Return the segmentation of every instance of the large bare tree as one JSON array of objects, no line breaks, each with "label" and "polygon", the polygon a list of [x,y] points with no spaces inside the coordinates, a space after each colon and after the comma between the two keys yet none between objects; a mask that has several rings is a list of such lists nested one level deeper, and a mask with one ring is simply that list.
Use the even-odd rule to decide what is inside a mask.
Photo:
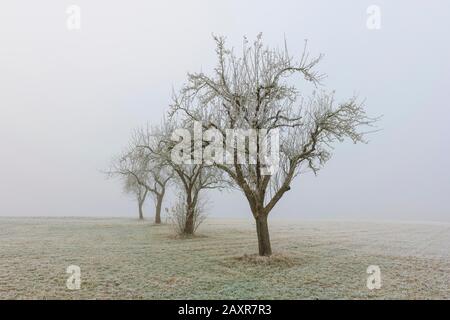
[{"label": "large bare tree", "polygon": [[[233,161],[224,163],[216,162],[216,166],[224,171],[244,193],[256,222],[256,227],[260,256],[268,256],[272,254],[268,224],[268,215],[286,192],[290,190],[293,179],[307,168],[316,173],[331,156],[332,144],[348,138],[355,143],[364,141],[364,133],[358,129],[362,126],[370,125],[376,120],[367,116],[361,103],[354,97],[341,103],[335,103],[334,94],[321,91],[312,93],[308,98],[303,97],[299,88],[299,81],[302,77],[306,83],[310,83],[311,91],[319,85],[324,76],[314,69],[322,57],[310,58],[305,48],[299,60],[295,60],[289,53],[286,45],[281,49],[272,49],[263,46],[261,34],[252,45],[245,38],[242,52],[239,56],[225,47],[225,40],[221,37],[215,37],[218,64],[210,76],[202,72],[188,74],[188,82],[179,98],[175,99],[171,113],[181,113],[191,120],[200,121],[205,129],[214,128],[220,132],[225,139],[227,129],[253,129],[265,132],[268,139],[276,131],[280,141],[278,158],[279,162],[279,169],[268,173],[267,164],[262,161],[266,155],[266,149],[258,138],[256,148],[257,156],[256,163],[244,164],[240,163],[237,149],[234,150]],[[187,99],[191,101],[195,99],[197,103],[183,103]],[[249,153],[248,143],[244,152]]]}]

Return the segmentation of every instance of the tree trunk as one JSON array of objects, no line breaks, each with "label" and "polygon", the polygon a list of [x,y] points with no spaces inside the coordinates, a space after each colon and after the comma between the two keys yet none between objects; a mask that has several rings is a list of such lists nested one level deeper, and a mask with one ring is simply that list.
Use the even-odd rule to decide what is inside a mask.
[{"label": "tree trunk", "polygon": [[156,209],[155,218],[155,224],[161,224],[161,208],[162,206],[163,196],[159,195],[157,197]]},{"label": "tree trunk", "polygon": [[191,193],[191,190],[188,190],[188,192],[186,202],[186,216],[185,225],[183,233],[187,235],[193,235],[195,226],[194,215],[195,204],[194,204]]},{"label": "tree trunk", "polygon": [[142,201],[143,202],[139,202],[139,220],[144,220],[143,213],[143,206],[144,202]]},{"label": "tree trunk", "polygon": [[272,253],[269,232],[267,218],[268,214],[265,214],[261,213],[257,215],[256,220],[256,225],[258,241],[259,253],[260,256],[270,256]]},{"label": "tree trunk", "polygon": [[184,234],[189,235],[195,234],[194,233],[194,227],[195,229],[194,220],[194,209],[192,204],[189,204],[187,208],[187,213],[184,231]]}]

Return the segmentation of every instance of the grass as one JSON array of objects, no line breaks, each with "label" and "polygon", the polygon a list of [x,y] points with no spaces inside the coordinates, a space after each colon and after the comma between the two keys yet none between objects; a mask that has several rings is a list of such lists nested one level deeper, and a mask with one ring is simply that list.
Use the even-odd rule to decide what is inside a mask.
[{"label": "grass", "polygon": [[[450,226],[443,224],[401,224],[393,223],[269,221],[274,255],[268,259],[255,256],[257,249],[255,229],[251,221],[210,219],[198,231],[199,236],[185,239],[174,236],[171,226],[166,225],[159,226],[128,219],[38,218],[0,218],[0,299],[261,299],[450,299]],[[71,291],[66,288],[66,268],[70,265],[80,265],[82,281],[80,291]],[[369,290],[366,286],[366,270],[369,265],[377,265],[381,267],[382,285],[380,290]]]}]

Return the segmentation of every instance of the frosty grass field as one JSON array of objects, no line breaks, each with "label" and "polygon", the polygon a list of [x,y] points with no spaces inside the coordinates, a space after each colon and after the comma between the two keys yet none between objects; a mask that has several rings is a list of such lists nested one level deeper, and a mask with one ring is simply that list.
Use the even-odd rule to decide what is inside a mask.
[{"label": "frosty grass field", "polygon": [[[387,299],[450,299],[450,224],[340,222],[270,221],[272,244],[275,255],[269,259],[255,257],[257,246],[253,222],[248,220],[209,219],[198,231],[198,236],[188,239],[177,238],[169,225],[156,226],[151,223],[127,219],[57,218],[0,218],[0,299],[187,299]],[[81,290],[68,291],[66,268],[70,265],[78,265],[81,269]],[[366,285],[368,265],[378,265],[381,269],[382,288],[370,291]]]}]

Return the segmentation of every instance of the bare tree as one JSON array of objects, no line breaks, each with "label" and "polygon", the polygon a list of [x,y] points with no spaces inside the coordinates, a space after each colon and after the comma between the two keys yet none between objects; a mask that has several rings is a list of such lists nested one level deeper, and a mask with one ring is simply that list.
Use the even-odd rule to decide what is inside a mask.
[{"label": "bare tree", "polygon": [[[156,158],[148,157],[136,144],[141,142],[142,135],[147,130],[139,129],[133,135],[129,149],[114,161],[110,173],[114,175],[118,174],[124,177],[125,181],[129,181],[133,183],[132,185],[134,192],[147,196],[148,192],[153,196],[155,204],[155,224],[161,224],[161,213],[162,205],[166,190],[168,184],[173,175],[169,167],[156,161]],[[140,203],[140,219],[143,219],[142,212],[142,206]],[[152,144],[158,144],[154,140]]]},{"label": "bare tree", "polygon": [[[309,169],[316,173],[331,156],[332,143],[349,138],[355,143],[364,141],[364,133],[358,130],[359,126],[371,125],[376,119],[367,117],[362,104],[354,97],[342,103],[335,102],[333,93],[315,92],[307,99],[302,98],[294,75],[299,75],[316,88],[324,77],[314,69],[322,56],[311,59],[305,49],[301,57],[298,61],[289,55],[286,44],[282,50],[265,48],[260,34],[251,46],[244,38],[242,55],[238,56],[231,50],[225,49],[225,40],[221,37],[215,37],[218,64],[211,76],[201,73],[188,74],[188,82],[180,96],[176,98],[171,110],[172,114],[181,113],[191,120],[201,121],[204,128],[216,128],[225,139],[226,129],[247,129],[264,130],[267,138],[276,131],[280,138],[279,155],[279,170],[267,174],[267,165],[263,163],[266,151],[258,138],[256,147],[257,161],[251,164],[243,164],[238,161],[238,151],[234,150],[234,160],[229,163],[216,163],[244,193],[256,222],[256,227],[260,256],[269,256],[272,252],[267,219],[270,212],[286,192],[290,190],[293,179],[305,169]],[[184,103],[185,97],[190,100],[196,99],[197,103]],[[249,148],[247,144],[244,152],[249,153]]]},{"label": "bare tree", "polygon": [[144,219],[143,208],[145,202],[148,194],[148,189],[139,183],[135,177],[131,175],[124,175],[123,177],[124,187],[124,191],[129,194],[131,194],[135,196],[138,203],[139,216],[139,220],[143,220]]},{"label": "bare tree", "polygon": [[[174,134],[177,128],[189,128],[189,123],[178,123],[174,117],[170,122],[165,121],[159,128],[154,127],[151,131],[141,131],[137,138],[139,142],[137,144],[142,150],[146,152],[146,157],[170,167],[174,175],[174,181],[178,188],[184,193],[183,198],[185,202],[185,215],[183,232],[186,236],[194,234],[196,227],[195,215],[197,208],[199,197],[203,190],[212,189],[219,189],[223,187],[226,182],[222,180],[222,174],[215,167],[202,163],[196,163],[192,158],[182,162],[178,162],[174,160],[174,149],[177,144]],[[195,135],[191,135],[185,142],[193,148],[196,144],[195,139]],[[157,140],[157,144],[151,142]]]},{"label": "bare tree", "polygon": [[[186,197],[184,193],[179,193],[177,201],[168,213],[168,217],[174,227],[177,234],[182,235],[186,235],[186,221],[189,216],[186,213]],[[206,218],[205,201],[202,201],[201,196],[197,201],[195,206],[192,212],[192,217],[194,229],[193,232],[195,232],[199,226],[203,223]]]}]

